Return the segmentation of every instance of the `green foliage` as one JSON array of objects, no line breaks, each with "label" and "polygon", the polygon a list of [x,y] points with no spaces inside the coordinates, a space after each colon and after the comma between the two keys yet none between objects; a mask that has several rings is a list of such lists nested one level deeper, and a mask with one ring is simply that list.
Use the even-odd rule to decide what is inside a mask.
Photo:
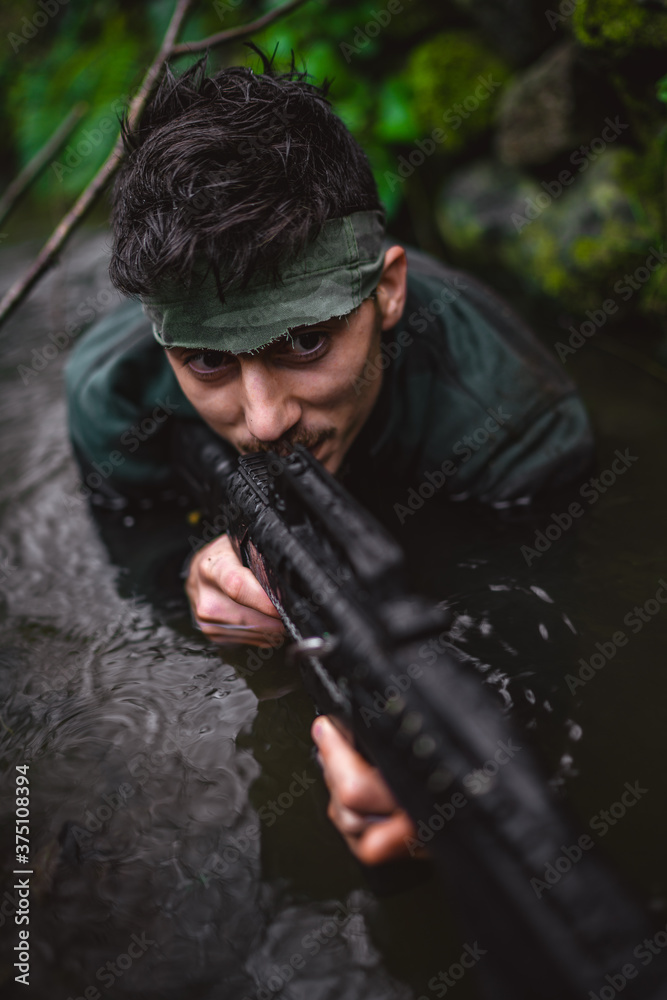
[{"label": "green foliage", "polygon": [[658,100],[664,103],[667,103],[667,75],[658,81],[657,88],[657,94]]},{"label": "green foliage", "polygon": [[385,181],[385,174],[395,168],[400,144],[412,142],[421,135],[414,106],[414,96],[404,77],[405,59],[402,52],[406,45],[402,38],[397,44],[398,56],[387,58],[382,55],[400,30],[410,12],[407,7],[395,15],[375,33],[378,11],[384,12],[387,5],[365,2],[348,6],[333,4],[318,11],[320,18],[316,24],[312,18],[296,14],[264,31],[255,40],[263,49],[272,52],[278,44],[278,58],[284,62],[293,51],[301,57],[314,82],[331,81],[330,99],[333,107],[366,151],[377,181],[381,197],[391,217],[397,210],[404,195],[400,187],[393,189]]},{"label": "green foliage", "polygon": [[604,48],[620,54],[637,47],[658,48],[667,47],[667,17],[665,13],[639,4],[634,0],[579,0],[573,15],[573,26],[576,38],[582,45],[592,48]]},{"label": "green foliage", "polygon": [[444,148],[453,152],[462,148],[468,141],[487,129],[493,119],[497,97],[501,91],[501,85],[509,78],[509,69],[476,35],[462,31],[450,31],[441,34],[417,47],[410,56],[404,78],[413,95],[413,103],[416,119],[423,133],[444,125],[447,135]]},{"label": "green foliage", "polygon": [[[576,310],[596,306],[624,268],[634,268],[651,243],[664,242],[667,76],[653,82],[663,71],[656,50],[667,46],[667,14],[632,0],[578,0],[570,23],[584,53],[617,96],[632,127],[633,150],[614,148],[578,176],[563,195],[518,233],[511,219],[517,207],[542,194],[541,176],[503,167],[493,155],[493,131],[498,103],[511,72],[494,45],[475,22],[475,4],[410,0],[389,0],[311,0],[252,39],[287,68],[292,54],[317,83],[329,79],[331,104],[366,151],[394,230],[408,224],[407,237],[438,229],[446,250],[462,263],[505,267],[529,286],[556,297]],[[30,18],[36,8],[19,0],[4,0],[0,12],[0,35],[21,38],[0,51],[0,84],[7,98],[0,107],[1,167],[6,182],[39,150],[79,100],[88,103],[86,115],[62,151],[30,193],[37,211],[72,202],[95,174],[116,139],[115,119],[126,97],[133,94],[163,40],[176,0],[101,0],[64,4],[45,26],[32,33]],[[181,38],[192,40],[246,23],[286,0],[205,0],[194,5]],[[667,315],[667,266],[658,270],[632,302],[657,315]],[[259,58],[237,42],[210,54],[209,69],[240,63],[260,68]],[[627,70],[629,64],[656,60],[657,70],[641,75]],[[184,56],[175,63],[178,72],[199,56]],[[431,141],[435,128],[445,133],[443,141]],[[544,168],[558,176],[559,163]],[[448,183],[460,177],[448,195]]]},{"label": "green foliage", "polygon": [[66,194],[77,195],[94,175],[106,158],[118,134],[117,117],[137,83],[139,60],[139,46],[122,15],[118,14],[105,22],[103,32],[86,46],[78,45],[75,37],[64,35],[59,45],[32,66],[30,73],[21,73],[8,93],[8,108],[20,157],[24,163],[39,150],[49,136],[77,102],[87,101],[89,106],[87,114],[40,182],[36,192],[48,196],[56,183]]}]

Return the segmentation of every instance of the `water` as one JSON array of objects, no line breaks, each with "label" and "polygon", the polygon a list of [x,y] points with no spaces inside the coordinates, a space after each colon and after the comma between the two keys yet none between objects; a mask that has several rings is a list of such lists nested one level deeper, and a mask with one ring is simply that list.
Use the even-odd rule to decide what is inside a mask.
[{"label": "water", "polygon": [[[191,629],[176,579],[182,537],[169,516],[106,526],[115,565],[85,504],[73,500],[78,478],[67,440],[61,369],[67,350],[46,351],[49,332],[61,330],[87,297],[99,313],[111,307],[104,234],[88,232],[4,331],[0,503],[0,759],[2,766],[0,978],[6,998],[25,995],[14,981],[17,942],[13,795],[17,764],[29,763],[32,878],[30,904],[31,997],[54,1000],[78,997],[325,1000],[333,997],[407,1000],[438,995],[429,980],[458,960],[464,946],[444,893],[430,876],[392,893],[368,881],[326,819],[326,795],[308,737],[313,710],[279,651],[253,672],[248,649],[219,650]],[[544,755],[553,784],[570,800],[583,826],[621,797],[625,782],[640,782],[646,793],[599,838],[619,871],[662,913],[667,878],[662,847],[666,614],[662,605],[638,627],[624,624],[625,615],[653,600],[667,571],[663,517],[666,487],[660,455],[667,424],[665,383],[591,343],[578,353],[572,365],[597,426],[600,470],[609,468],[616,450],[638,457],[593,504],[577,493],[558,499],[538,516],[491,515],[430,503],[400,527],[388,495],[368,499],[408,551],[412,583],[455,609],[453,637],[511,712],[525,724]],[[521,551],[575,496],[583,515],[529,565]],[[584,683],[567,682],[621,629],[628,638]],[[32,246],[2,250],[3,285],[21,272]],[[470,974],[455,987],[460,1000],[477,996]]]}]

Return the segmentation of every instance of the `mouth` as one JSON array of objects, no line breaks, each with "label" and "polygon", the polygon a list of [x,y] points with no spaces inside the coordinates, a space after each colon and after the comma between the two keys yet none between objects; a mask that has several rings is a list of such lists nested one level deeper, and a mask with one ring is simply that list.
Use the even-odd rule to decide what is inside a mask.
[{"label": "mouth", "polygon": [[270,451],[283,458],[291,454],[297,444],[302,445],[316,458],[321,461],[321,457],[326,445],[335,435],[335,431],[331,428],[319,433],[305,433],[297,437],[292,441],[256,442],[239,448],[242,454],[248,454],[254,452],[266,452]]}]

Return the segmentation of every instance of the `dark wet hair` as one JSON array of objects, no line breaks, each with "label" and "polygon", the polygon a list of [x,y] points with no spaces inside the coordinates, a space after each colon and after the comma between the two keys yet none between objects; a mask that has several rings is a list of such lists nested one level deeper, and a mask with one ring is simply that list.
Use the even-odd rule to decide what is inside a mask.
[{"label": "dark wet hair", "polygon": [[295,70],[294,59],[288,72],[280,73],[261,51],[264,72],[256,75],[250,68],[234,66],[207,77],[205,58],[177,78],[169,69],[135,132],[123,126],[126,155],[114,188],[112,222],[115,239],[109,274],[114,284],[126,294],[151,294],[170,280],[187,284],[194,263],[205,259],[215,269],[220,293],[228,283],[245,283],[257,269],[278,276],[280,267],[316,236],[324,221],[360,210],[381,208],[377,189],[367,158],[327,101],[328,82],[319,87],[307,82],[307,73]]}]

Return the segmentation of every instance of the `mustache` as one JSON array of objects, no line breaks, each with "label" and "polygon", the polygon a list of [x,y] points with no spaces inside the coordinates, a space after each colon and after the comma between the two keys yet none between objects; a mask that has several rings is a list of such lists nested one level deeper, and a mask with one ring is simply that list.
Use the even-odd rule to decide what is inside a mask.
[{"label": "mustache", "polygon": [[325,441],[334,437],[336,432],[334,427],[318,430],[301,429],[287,434],[276,440],[268,442],[255,438],[236,446],[242,455],[254,452],[274,452],[281,457],[285,457],[291,453],[296,445],[301,445],[308,449],[313,449]]}]

